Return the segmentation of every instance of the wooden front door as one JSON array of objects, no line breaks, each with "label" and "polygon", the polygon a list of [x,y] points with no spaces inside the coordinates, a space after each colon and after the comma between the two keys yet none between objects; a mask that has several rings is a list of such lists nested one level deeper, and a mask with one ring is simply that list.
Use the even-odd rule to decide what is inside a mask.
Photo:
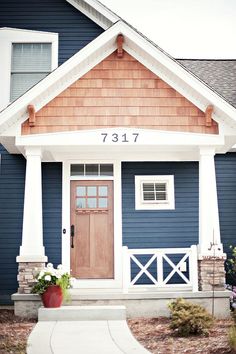
[{"label": "wooden front door", "polygon": [[72,275],[80,279],[112,279],[114,276],[114,256],[113,217],[113,181],[71,181],[71,263]]}]

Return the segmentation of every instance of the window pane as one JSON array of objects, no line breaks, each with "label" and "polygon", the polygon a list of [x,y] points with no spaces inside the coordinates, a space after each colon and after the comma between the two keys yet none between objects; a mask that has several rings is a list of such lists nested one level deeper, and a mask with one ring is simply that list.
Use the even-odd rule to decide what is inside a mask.
[{"label": "window pane", "polygon": [[156,193],[156,200],[159,201],[157,200],[162,201],[164,200],[165,202],[166,198],[166,193],[164,192],[159,192],[161,193]]},{"label": "window pane", "polygon": [[108,199],[106,198],[99,198],[98,204],[99,203],[98,207],[101,208],[107,208],[108,206]]},{"label": "window pane", "polygon": [[144,191],[143,196],[144,201],[151,201],[155,200],[155,195],[153,191],[153,193],[151,192],[145,192]]},{"label": "window pane", "polygon": [[158,191],[166,191],[166,183],[155,183],[155,190]]},{"label": "window pane", "polygon": [[87,196],[96,196],[97,194],[97,190],[96,186],[88,186],[87,189]]},{"label": "window pane", "polygon": [[77,208],[85,208],[86,206],[86,199],[84,198],[77,198],[76,205]]},{"label": "window pane", "polygon": [[13,101],[19,97],[29,89],[36,84],[46,76],[47,76],[47,73],[23,73],[25,74],[19,73],[12,73],[11,76],[11,92],[10,96],[11,101]]},{"label": "window pane", "polygon": [[71,176],[82,175],[84,175],[84,165],[82,164],[73,164],[75,165],[71,165]]},{"label": "window pane", "polygon": [[100,167],[100,175],[103,176],[113,176],[113,165],[111,164],[101,164]]},{"label": "window pane", "polygon": [[80,186],[76,188],[76,192],[77,196],[85,196],[86,194],[86,187],[82,186]]},{"label": "window pane", "polygon": [[85,174],[88,175],[98,175],[98,164],[89,164],[85,165]]},{"label": "window pane", "polygon": [[107,196],[108,194],[108,187],[106,186],[100,186],[98,187],[99,191],[99,196]]},{"label": "window pane", "polygon": [[97,206],[97,199],[95,198],[88,198],[87,201],[87,207],[90,208],[96,208]]},{"label": "window pane", "polygon": [[51,43],[12,43],[12,72],[51,72]]},{"label": "window pane", "polygon": [[153,191],[154,193],[154,183],[143,183],[143,189],[144,193],[146,191]]}]

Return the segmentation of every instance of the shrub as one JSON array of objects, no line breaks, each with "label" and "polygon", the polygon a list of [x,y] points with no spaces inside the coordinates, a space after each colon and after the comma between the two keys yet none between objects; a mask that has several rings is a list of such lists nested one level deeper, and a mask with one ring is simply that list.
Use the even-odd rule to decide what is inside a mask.
[{"label": "shrub", "polygon": [[213,324],[213,318],[202,306],[193,304],[180,298],[179,298],[169,304],[171,315],[171,321],[170,328],[174,330],[177,334],[181,336],[198,335],[203,334],[208,335],[210,329]]},{"label": "shrub", "polygon": [[231,348],[235,353],[236,351],[236,327],[234,326],[233,325],[230,329],[229,334],[229,344]]}]

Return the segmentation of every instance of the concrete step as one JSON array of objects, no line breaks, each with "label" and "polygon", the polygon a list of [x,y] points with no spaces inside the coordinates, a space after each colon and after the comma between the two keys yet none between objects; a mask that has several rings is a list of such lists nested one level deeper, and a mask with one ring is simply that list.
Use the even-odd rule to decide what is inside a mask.
[{"label": "concrete step", "polygon": [[92,321],[125,320],[126,318],[126,306],[63,306],[59,308],[48,308],[40,307],[38,313],[38,320],[41,321]]}]

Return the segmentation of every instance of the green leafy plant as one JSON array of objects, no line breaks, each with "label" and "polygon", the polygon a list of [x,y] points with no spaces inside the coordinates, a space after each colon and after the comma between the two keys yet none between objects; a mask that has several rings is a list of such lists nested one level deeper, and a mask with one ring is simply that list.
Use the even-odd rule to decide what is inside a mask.
[{"label": "green leafy plant", "polygon": [[230,248],[231,254],[231,258],[229,258],[227,259],[225,264],[226,268],[227,277],[230,285],[236,285],[236,247],[231,245],[229,248]]},{"label": "green leafy plant", "polygon": [[208,335],[209,331],[213,324],[213,319],[211,315],[206,311],[206,309],[199,305],[193,304],[183,299],[179,298],[169,304],[169,308],[171,313],[171,321],[170,328],[174,330],[176,334],[181,336],[198,335]]},{"label": "green leafy plant", "polygon": [[72,287],[74,280],[67,271],[64,270],[62,265],[58,265],[57,269],[55,269],[51,263],[48,263],[47,267],[46,267],[36,274],[35,279],[36,283],[33,288],[32,287],[31,293],[42,295],[50,285],[57,285],[61,287],[63,295],[63,299],[65,300],[69,300],[69,296],[68,289]]}]

